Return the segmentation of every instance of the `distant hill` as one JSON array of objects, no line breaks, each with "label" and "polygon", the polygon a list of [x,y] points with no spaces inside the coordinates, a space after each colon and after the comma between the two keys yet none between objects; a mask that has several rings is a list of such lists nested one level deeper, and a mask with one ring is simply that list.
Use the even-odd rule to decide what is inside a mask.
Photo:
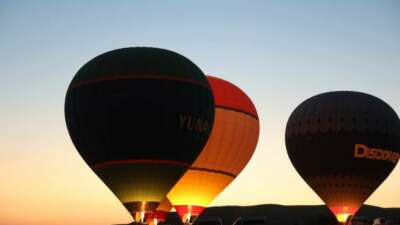
[{"label": "distant hill", "polygon": [[[265,216],[267,219],[270,225],[328,225],[335,224],[335,219],[326,206],[322,205],[312,206],[290,206],[267,204],[266,205],[244,206],[231,206],[211,207],[206,209],[200,217],[200,218],[220,217],[224,225],[230,225],[239,217],[244,217]],[[356,216],[371,219],[382,217],[400,222],[400,208],[382,208],[368,205],[364,205],[359,211]],[[166,223],[173,225],[182,225],[177,214],[175,213],[169,213],[166,219]]]},{"label": "distant hill", "polygon": [[[237,217],[265,216],[271,225],[325,225],[335,223],[336,220],[327,207],[323,205],[313,206],[289,206],[266,204],[268,205],[245,206],[234,206],[212,207],[206,209],[200,218],[219,216],[223,222],[224,225],[231,225]],[[393,220],[400,220],[400,208],[382,208],[373,206],[365,205],[359,210],[356,216],[372,219],[379,217],[389,218]]]}]

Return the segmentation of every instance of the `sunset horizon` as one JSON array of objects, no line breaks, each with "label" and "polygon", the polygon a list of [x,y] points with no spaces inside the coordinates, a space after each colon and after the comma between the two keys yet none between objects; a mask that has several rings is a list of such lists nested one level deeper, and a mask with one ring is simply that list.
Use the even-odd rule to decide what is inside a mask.
[{"label": "sunset horizon", "polygon": [[146,212],[153,212],[168,197],[164,212],[173,208],[184,219],[199,215],[208,207],[273,205],[292,206],[326,206],[328,210],[345,220],[363,205],[385,208],[400,208],[400,169],[399,165],[400,149],[396,139],[400,109],[400,3],[396,1],[341,1],[331,2],[309,1],[255,1],[151,2],[145,1],[97,2],[9,1],[0,1],[0,61],[2,78],[0,99],[2,104],[0,159],[0,225],[98,225],[127,224],[144,218]]}]

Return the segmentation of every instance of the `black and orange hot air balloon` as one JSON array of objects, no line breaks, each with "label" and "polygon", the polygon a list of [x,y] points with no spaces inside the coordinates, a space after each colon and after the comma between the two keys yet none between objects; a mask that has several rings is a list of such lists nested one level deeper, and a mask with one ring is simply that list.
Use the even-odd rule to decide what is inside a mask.
[{"label": "black and orange hot air balloon", "polygon": [[87,163],[132,214],[135,220],[142,219],[145,212],[153,211],[197,157],[207,141],[213,124],[214,114],[214,105],[212,92],[206,77],[200,69],[188,59],[174,52],[157,48],[134,47],[114,50],[96,57],[88,62],[77,72],[68,89],[65,102],[65,114],[67,127],[74,145]]},{"label": "black and orange hot air balloon", "polygon": [[386,178],[394,168],[399,159],[400,154],[400,121],[394,110],[382,100],[368,94],[349,91],[338,91],[325,93],[309,98],[298,106],[291,115],[288,121],[286,131],[286,145],[288,154],[292,163],[298,172],[307,183],[319,196],[326,204],[339,222],[345,222],[350,215],[354,215],[363,203]]},{"label": "black and orange hot air balloon", "polygon": [[214,96],[216,105],[214,126],[209,139],[202,152],[192,166],[167,195],[169,199],[184,222],[193,222],[192,218],[198,216],[209,203],[234,180],[247,164],[254,152],[258,141],[259,131],[259,121],[256,109],[249,97],[240,89],[228,81],[209,76],[208,77]]}]

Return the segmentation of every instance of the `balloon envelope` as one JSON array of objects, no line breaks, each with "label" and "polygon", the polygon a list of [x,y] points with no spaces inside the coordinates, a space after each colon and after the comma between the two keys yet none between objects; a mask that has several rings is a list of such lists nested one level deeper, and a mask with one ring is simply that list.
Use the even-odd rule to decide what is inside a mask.
[{"label": "balloon envelope", "polygon": [[73,143],[85,161],[133,215],[154,210],[173,186],[197,157],[208,139],[214,117],[214,106],[212,93],[206,77],[199,68],[186,58],[174,52],[157,48],[137,47],[113,50],[96,57],[88,62],[77,72],[68,89],[65,102],[65,111],[66,123]]},{"label": "balloon envelope", "polygon": [[258,141],[259,131],[259,122],[257,113],[255,107],[249,97],[240,89],[228,81],[209,76],[208,77],[214,95],[216,107],[215,110],[215,120],[211,135],[205,147],[190,169],[185,174],[168,194],[168,197],[175,208],[177,212],[184,221],[189,221],[191,216],[198,216],[207,205],[234,180],[247,164],[254,152]]},{"label": "balloon envelope", "polygon": [[393,169],[398,161],[400,149],[400,120],[392,108],[381,100],[373,96],[363,93],[347,91],[339,91],[321,94],[308,99],[299,105],[291,115],[288,121],[286,131],[286,147],[291,162],[302,177],[327,205],[340,222],[344,222],[349,215],[354,215],[362,204],[385,179]]}]

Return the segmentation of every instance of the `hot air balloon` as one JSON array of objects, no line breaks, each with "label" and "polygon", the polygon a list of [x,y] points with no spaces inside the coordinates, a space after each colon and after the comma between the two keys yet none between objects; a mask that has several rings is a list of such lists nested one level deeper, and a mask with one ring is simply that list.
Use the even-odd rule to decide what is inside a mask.
[{"label": "hot air balloon", "polygon": [[70,84],[66,95],[65,106],[65,115],[67,127],[72,141],[82,157],[86,162],[132,214],[135,220],[143,219],[145,212],[153,211],[197,157],[207,141],[213,124],[214,114],[214,105],[212,92],[206,77],[198,67],[185,57],[174,52],[158,48],[140,47],[133,47],[114,50],[98,56],[86,63],[76,74]]},{"label": "hot air balloon", "polygon": [[158,222],[165,222],[166,217],[169,212],[173,209],[173,207],[168,198],[166,196],[154,211],[149,213],[145,215],[145,219],[148,224],[153,225],[157,225]]},{"label": "hot air balloon", "polygon": [[368,94],[349,91],[338,91],[325,93],[309,98],[298,106],[291,115],[287,123],[286,134],[286,145],[289,158],[299,174],[327,205],[339,222],[345,222],[349,216],[354,215],[363,203],[385,179],[394,168],[399,159],[400,145],[400,121],[394,110],[382,100]]},{"label": "hot air balloon", "polygon": [[259,122],[257,113],[255,107],[249,97],[240,89],[231,83],[227,81],[214,77],[208,76],[209,81],[214,95],[216,107],[214,125],[209,140],[201,153],[192,166],[167,195],[169,199],[184,222],[192,222],[192,217],[198,216],[211,201],[233,181],[244,168],[252,156],[258,142],[259,128]]}]

